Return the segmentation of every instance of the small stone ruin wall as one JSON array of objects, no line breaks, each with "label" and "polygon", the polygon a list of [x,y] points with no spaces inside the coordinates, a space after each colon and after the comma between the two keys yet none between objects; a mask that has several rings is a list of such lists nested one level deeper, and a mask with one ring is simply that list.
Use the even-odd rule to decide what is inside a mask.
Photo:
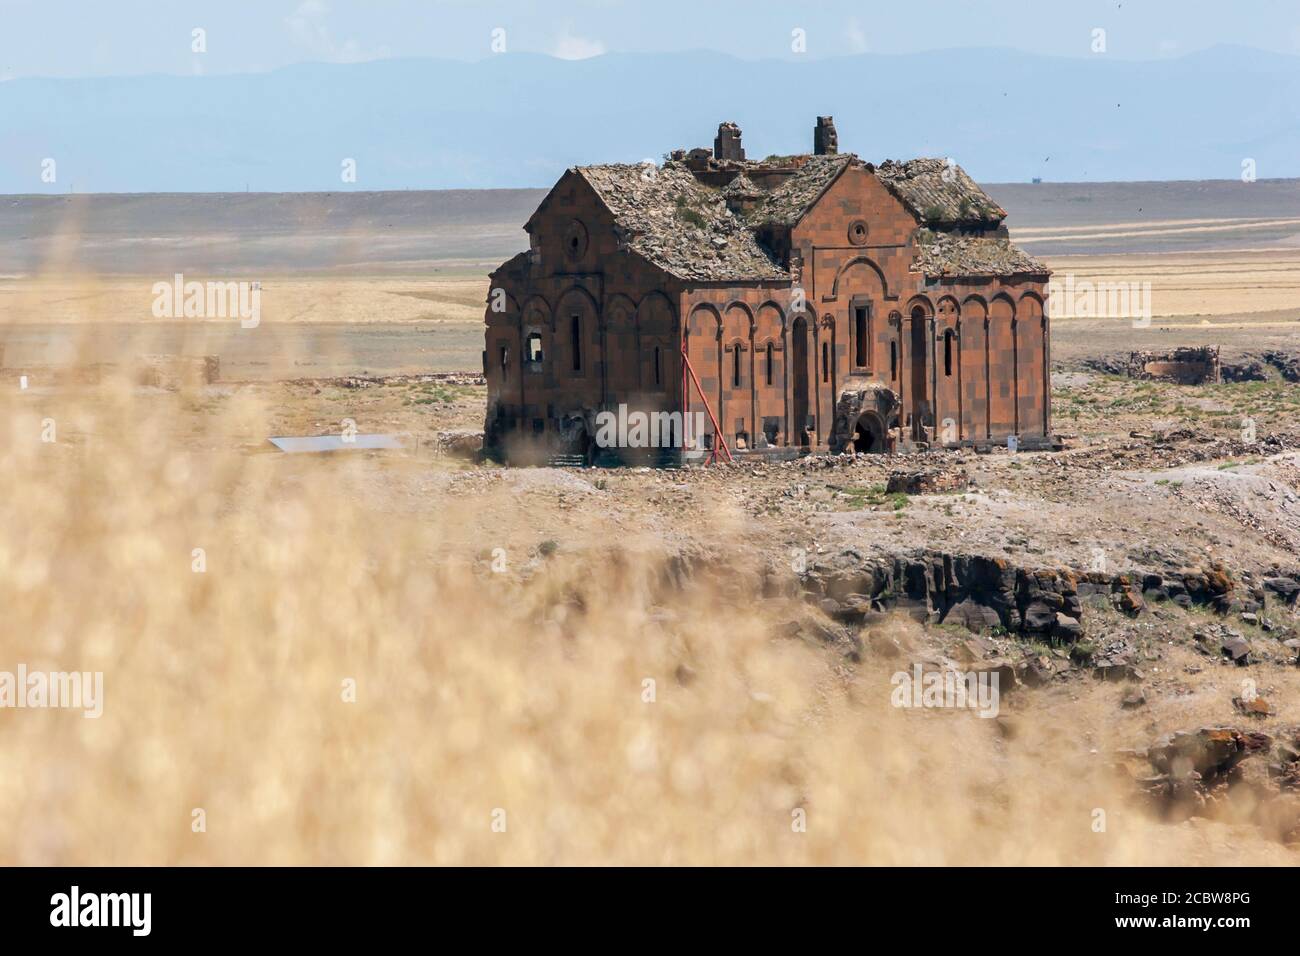
[{"label": "small stone ruin wall", "polygon": [[1130,354],[1127,371],[1130,378],[1171,381],[1179,384],[1194,385],[1221,382],[1219,346],[1182,347],[1167,351],[1137,351]]}]

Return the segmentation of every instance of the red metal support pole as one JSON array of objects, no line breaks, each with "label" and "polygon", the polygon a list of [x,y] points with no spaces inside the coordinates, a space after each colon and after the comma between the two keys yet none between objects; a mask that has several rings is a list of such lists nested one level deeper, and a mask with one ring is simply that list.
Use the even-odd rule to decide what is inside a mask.
[{"label": "red metal support pole", "polygon": [[[712,450],[710,461],[715,461],[717,457],[717,448],[719,444],[728,462],[734,461],[717,420],[713,413],[706,396],[690,362],[685,349],[683,349],[682,356],[684,367],[693,381],[703,403],[704,407],[715,430],[714,434],[718,442]],[[685,429],[685,419],[683,419],[683,426]]]},{"label": "red metal support pole", "polygon": [[681,403],[682,423],[682,462],[685,463],[685,455],[687,444],[689,413],[689,381],[686,361],[687,345],[686,335],[684,331],[681,342],[681,352],[683,360],[681,376],[682,399]]}]

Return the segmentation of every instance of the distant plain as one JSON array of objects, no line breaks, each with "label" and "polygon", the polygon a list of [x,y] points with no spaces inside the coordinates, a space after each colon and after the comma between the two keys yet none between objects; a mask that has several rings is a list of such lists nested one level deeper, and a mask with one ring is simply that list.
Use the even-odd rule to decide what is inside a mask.
[{"label": "distant plain", "polygon": [[[482,314],[489,270],[527,245],[522,225],[545,193],[544,189],[327,193],[131,194],[0,197],[0,310],[6,365],[59,365],[73,361],[110,361],[138,352],[220,353],[227,378],[254,379],[475,369],[480,363]],[[1153,326],[1135,329],[1129,321],[1058,319],[1053,332],[1058,356],[1101,341],[1116,349],[1169,341],[1259,344],[1255,338],[1292,340],[1300,310],[1300,180],[992,185],[986,188],[1007,210],[1012,237],[1048,263],[1059,280],[1150,283]],[[188,280],[240,279],[262,283],[262,322],[256,331],[226,321],[156,318],[152,312],[154,283],[171,281],[178,272]]]}]

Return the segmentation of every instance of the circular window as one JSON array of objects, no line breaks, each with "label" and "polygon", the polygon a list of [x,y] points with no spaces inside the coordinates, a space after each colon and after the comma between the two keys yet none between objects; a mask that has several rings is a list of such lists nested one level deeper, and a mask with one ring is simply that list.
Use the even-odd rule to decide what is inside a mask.
[{"label": "circular window", "polygon": [[564,246],[566,254],[573,259],[580,259],[586,252],[588,240],[587,232],[584,225],[579,220],[573,220],[564,234]]},{"label": "circular window", "polygon": [[849,225],[848,232],[848,237],[850,242],[855,245],[865,245],[868,235],[867,224],[865,220],[859,219],[854,221]]}]

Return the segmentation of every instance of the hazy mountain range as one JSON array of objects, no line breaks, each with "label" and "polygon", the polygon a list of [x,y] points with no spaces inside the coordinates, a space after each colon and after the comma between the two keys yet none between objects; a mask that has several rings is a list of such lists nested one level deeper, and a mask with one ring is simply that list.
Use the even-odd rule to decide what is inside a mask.
[{"label": "hazy mountain range", "polygon": [[[834,115],[841,147],[873,160],[920,155],[952,156],[984,182],[1236,179],[1249,158],[1259,178],[1300,176],[1300,134],[1294,105],[1300,101],[1300,58],[1236,47],[1220,47],[1179,58],[1137,63],[1100,54],[1085,58],[1046,57],[999,49],[968,49],[904,55],[869,54],[820,60],[741,60],[714,53],[611,54],[578,61],[511,53],[473,63],[420,59],[294,66],[263,74],[72,79],[17,79],[0,83],[0,192],[277,191],[521,187],[549,186],[569,164],[657,159],[674,147],[710,146],[719,120],[739,122],[749,157],[810,151],[815,115]],[[44,160],[53,159],[54,183],[41,181]],[[348,158],[356,163],[355,183],[341,178]]]}]

